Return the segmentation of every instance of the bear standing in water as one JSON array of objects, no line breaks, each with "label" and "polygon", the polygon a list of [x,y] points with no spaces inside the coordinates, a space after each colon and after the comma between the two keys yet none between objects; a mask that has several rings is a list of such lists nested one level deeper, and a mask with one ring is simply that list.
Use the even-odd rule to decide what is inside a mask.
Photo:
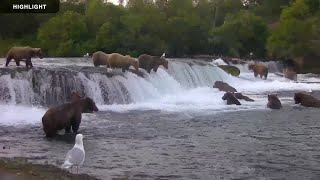
[{"label": "bear standing in water", "polygon": [[282,107],[282,105],[280,101],[277,96],[278,95],[268,95],[268,102],[267,107],[271,109],[281,109]]},{"label": "bear standing in water", "polygon": [[294,94],[294,98],[295,104],[301,104],[302,106],[309,107],[313,107],[320,108],[320,100],[317,98],[309,94],[303,92],[299,92]]},{"label": "bear standing in water", "polygon": [[167,70],[168,68],[168,62],[165,58],[165,54],[164,53],[161,57],[148,55],[147,54],[143,54],[138,57],[139,63],[140,68],[145,69],[149,74],[153,68],[154,72],[157,72],[158,67],[161,65],[163,65]]},{"label": "bear standing in water", "polygon": [[267,79],[268,73],[268,67],[261,63],[257,63],[255,64],[249,64],[248,68],[249,70],[253,70],[255,78],[256,77],[259,75],[260,75],[261,80],[263,77],[263,75],[265,79]]},{"label": "bear standing in water", "polygon": [[227,105],[233,105],[231,104],[241,105],[241,104],[236,98],[232,92],[226,92],[222,98],[223,100],[227,100]]},{"label": "bear standing in water", "polygon": [[78,130],[80,125],[82,116],[80,115],[83,113],[89,112],[98,111],[98,109],[92,99],[88,97],[84,98],[80,98],[79,94],[73,94],[71,98],[71,102],[56,106],[51,108],[46,112],[42,118],[42,122],[44,131],[47,137],[53,137],[55,136],[57,131],[60,130],[65,129],[66,133],[69,133],[71,130],[71,126],[74,133],[77,133]]},{"label": "bear standing in water", "polygon": [[33,67],[31,60],[32,57],[39,57],[41,60],[43,55],[41,49],[42,48],[32,48],[28,46],[25,47],[13,47],[8,51],[6,59],[6,64],[5,66],[7,67],[11,60],[14,59],[16,63],[17,66],[20,66],[20,61],[24,61],[25,59],[26,67]]}]

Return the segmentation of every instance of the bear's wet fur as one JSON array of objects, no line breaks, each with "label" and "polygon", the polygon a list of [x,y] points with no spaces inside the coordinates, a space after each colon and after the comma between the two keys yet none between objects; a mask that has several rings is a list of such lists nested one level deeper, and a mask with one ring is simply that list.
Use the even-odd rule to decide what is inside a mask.
[{"label": "bear's wet fur", "polygon": [[237,90],[233,87],[226,83],[221,81],[216,81],[213,86],[213,88],[217,88],[221,91],[228,92],[237,92]]},{"label": "bear's wet fur", "polygon": [[226,92],[222,98],[223,100],[227,100],[227,105],[233,105],[231,104],[241,105],[241,104],[236,98],[232,92]]},{"label": "bear's wet fur", "polygon": [[158,57],[160,56],[152,56],[147,54],[143,54],[138,57],[139,63],[139,67],[146,70],[149,74],[153,68],[154,72],[157,72],[157,70],[160,65],[164,66],[164,68],[168,69],[168,62],[165,58],[164,56]]},{"label": "bear's wet fur", "polygon": [[100,110],[96,107],[96,106],[95,102],[90,98],[89,97],[81,98],[78,97],[79,94],[73,94],[71,98],[71,102],[66,103],[52,107],[48,110],[47,111],[42,118],[43,129],[46,135],[46,137],[53,137],[55,136],[57,131],[60,130],[65,129],[65,132],[68,133],[70,132],[72,127],[73,133],[77,133],[78,130],[80,125],[82,116],[80,115],[83,113],[91,112]]},{"label": "bear's wet fur", "polygon": [[299,92],[294,94],[294,98],[295,104],[301,104],[302,106],[309,107],[313,107],[320,108],[320,100],[317,98],[313,96],[312,95],[305,92]]},{"label": "bear's wet fur", "polygon": [[278,95],[272,94],[270,95],[268,95],[268,100],[267,107],[271,109],[281,109],[282,107],[282,105],[280,101],[277,96]]},{"label": "bear's wet fur", "polygon": [[249,64],[248,67],[249,70],[253,70],[255,78],[256,77],[259,75],[260,75],[260,77],[262,80],[264,75],[264,79],[267,79],[268,73],[268,67],[265,65],[261,63],[257,63],[253,64]]},{"label": "bear's wet fur", "polygon": [[8,51],[6,58],[6,62],[5,66],[7,67],[12,59],[14,59],[16,63],[17,66],[20,66],[20,61],[25,61],[26,65],[26,67],[33,67],[33,65],[31,61],[31,58],[35,57],[39,57],[41,59],[43,58],[43,54],[41,48],[33,48],[28,46],[22,47],[15,47],[17,46],[13,47]]}]

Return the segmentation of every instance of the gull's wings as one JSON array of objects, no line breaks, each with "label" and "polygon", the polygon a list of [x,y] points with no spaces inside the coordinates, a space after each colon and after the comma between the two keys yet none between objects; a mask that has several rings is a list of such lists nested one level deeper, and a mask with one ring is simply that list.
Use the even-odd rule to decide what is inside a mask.
[{"label": "gull's wings", "polygon": [[74,165],[77,166],[82,165],[83,161],[84,163],[85,157],[85,151],[81,148],[77,147],[73,147],[72,149],[68,151],[64,164],[61,166],[64,168],[68,168]]}]

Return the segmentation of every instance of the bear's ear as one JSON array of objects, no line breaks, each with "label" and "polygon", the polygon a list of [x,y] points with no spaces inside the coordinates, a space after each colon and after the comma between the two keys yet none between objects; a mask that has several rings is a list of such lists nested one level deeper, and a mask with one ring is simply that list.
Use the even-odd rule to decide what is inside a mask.
[{"label": "bear's ear", "polygon": [[39,53],[37,54],[42,53],[41,48],[35,48],[36,53]]}]

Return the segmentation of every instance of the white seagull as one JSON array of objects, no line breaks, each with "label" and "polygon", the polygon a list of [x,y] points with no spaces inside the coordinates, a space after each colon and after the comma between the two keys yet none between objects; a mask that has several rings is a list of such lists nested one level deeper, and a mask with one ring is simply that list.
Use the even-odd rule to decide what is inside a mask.
[{"label": "white seagull", "polygon": [[68,151],[64,164],[60,167],[67,169],[73,166],[77,166],[77,172],[78,174],[78,169],[83,163],[85,159],[85,153],[83,143],[83,136],[82,134],[78,134],[76,135],[75,144],[72,149]]},{"label": "white seagull", "polygon": [[84,57],[89,57],[89,53],[88,53],[83,56]]}]

